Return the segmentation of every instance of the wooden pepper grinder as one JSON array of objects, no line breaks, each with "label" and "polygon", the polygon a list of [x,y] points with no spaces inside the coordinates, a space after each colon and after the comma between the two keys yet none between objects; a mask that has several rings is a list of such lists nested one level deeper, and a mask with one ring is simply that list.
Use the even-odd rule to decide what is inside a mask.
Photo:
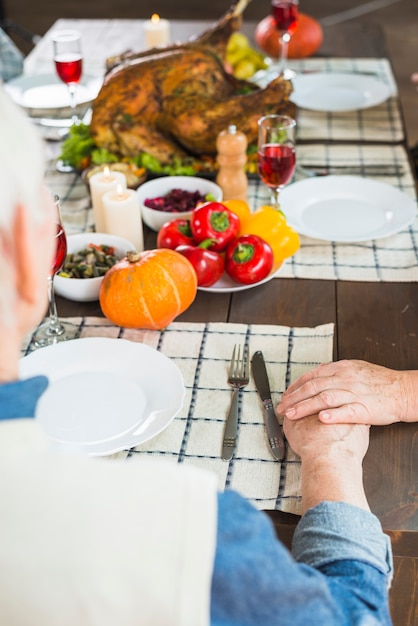
[{"label": "wooden pepper grinder", "polygon": [[248,180],[244,168],[247,161],[246,148],[247,150],[247,138],[242,132],[238,131],[236,125],[229,125],[228,129],[220,132],[217,138],[216,145],[218,154],[217,159],[219,166],[219,170],[216,179],[217,184],[222,188],[224,200],[239,199],[247,201],[247,194]]}]

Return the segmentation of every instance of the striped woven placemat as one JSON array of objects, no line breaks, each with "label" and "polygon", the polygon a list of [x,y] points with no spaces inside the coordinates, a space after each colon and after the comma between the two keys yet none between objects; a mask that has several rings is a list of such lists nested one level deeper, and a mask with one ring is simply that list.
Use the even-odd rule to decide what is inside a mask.
[{"label": "striped woven placemat", "polygon": [[[411,225],[398,233],[384,238],[353,243],[339,243],[312,238],[301,235],[301,248],[295,255],[286,261],[278,277],[380,282],[418,282],[418,252],[417,248],[418,218]],[[324,168],[345,165],[349,166],[356,165],[362,167],[366,177],[395,187],[416,201],[416,187],[407,152],[402,145],[373,145],[312,144],[297,146],[297,162],[302,166],[316,165]],[[268,192],[260,182],[255,181],[250,189],[250,198],[252,205],[257,206],[268,202],[269,196]],[[367,166],[381,163],[384,166],[395,166],[400,168],[397,174],[381,176],[373,172],[367,174]],[[342,168],[341,174],[348,172]],[[297,175],[296,180],[303,178]]]},{"label": "striped woven placemat", "polygon": [[289,67],[300,74],[317,72],[326,73],[337,73],[364,74],[373,79],[382,81],[389,87],[391,95],[384,103],[368,108],[345,112],[331,112],[313,111],[299,107],[297,115],[297,141],[364,141],[384,143],[399,142],[405,138],[395,78],[389,60],[384,58],[314,58],[301,60],[289,60]]},{"label": "striped woven placemat", "polygon": [[[228,462],[222,461],[220,457],[225,420],[231,401],[231,390],[226,382],[233,346],[237,343],[246,345],[251,356],[257,349],[263,352],[270,380],[273,402],[277,405],[280,395],[292,380],[318,364],[332,359],[333,339],[333,324],[327,324],[311,328],[301,328],[270,325],[253,325],[220,323],[196,324],[174,322],[162,331],[131,330],[120,328],[101,318],[71,318],[72,322],[79,325],[79,337],[104,337],[121,338],[144,343],[164,354],[175,362],[183,375],[186,391],[186,397],[181,411],[164,431],[149,441],[133,449],[112,456],[125,458],[130,464],[143,455],[165,458],[174,463],[188,463],[211,470],[217,474],[219,490],[236,489],[261,509],[277,509],[296,514],[301,513],[300,488],[300,459],[288,448],[286,460],[280,463],[272,457],[267,443],[261,403],[252,380],[245,389],[240,392],[238,442],[233,458]],[[30,336],[22,347],[22,355],[30,352]]]},{"label": "striped woven placemat", "polygon": [[[278,277],[383,282],[418,282],[418,253],[417,249],[418,223],[417,218],[411,226],[394,235],[382,239],[348,244],[309,238],[301,235],[301,248],[292,258],[286,261]],[[366,177],[394,186],[416,200],[416,192],[414,179],[406,150],[402,145],[372,145],[311,144],[297,146],[297,160],[300,165],[315,165],[325,167],[340,165],[362,165],[366,174],[368,164],[383,163],[387,165],[393,164],[402,168],[402,172],[395,175],[377,176],[370,174]],[[56,172],[54,162],[51,161],[47,179],[50,188],[61,196],[64,222],[68,234],[94,230],[94,222],[86,187],[77,174],[64,174]],[[252,209],[269,203],[269,191],[258,179],[251,179],[248,188],[248,201]]]}]

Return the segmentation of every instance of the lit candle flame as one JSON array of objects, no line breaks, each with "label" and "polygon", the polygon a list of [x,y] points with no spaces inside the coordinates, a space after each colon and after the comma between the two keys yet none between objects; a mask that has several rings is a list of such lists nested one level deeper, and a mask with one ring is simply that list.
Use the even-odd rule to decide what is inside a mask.
[{"label": "lit candle flame", "polygon": [[110,169],[108,165],[105,165],[103,169],[103,182],[108,183],[112,182],[112,179],[113,181],[115,177],[110,174]]},{"label": "lit candle flame", "polygon": [[116,188],[116,192],[119,200],[124,198],[124,194],[122,185],[120,184],[118,184]]},{"label": "lit candle flame", "polygon": [[151,22],[154,24],[158,24],[160,20],[160,16],[157,14],[153,14],[151,17]]}]

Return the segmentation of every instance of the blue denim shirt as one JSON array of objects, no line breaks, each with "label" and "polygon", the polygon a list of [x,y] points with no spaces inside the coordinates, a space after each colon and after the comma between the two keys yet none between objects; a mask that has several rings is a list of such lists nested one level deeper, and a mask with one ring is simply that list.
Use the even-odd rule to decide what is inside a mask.
[{"label": "blue denim shirt", "polygon": [[269,518],[255,509],[238,494],[231,491],[219,495],[217,548],[212,582],[211,625],[217,626],[386,626],[391,624],[388,607],[388,587],[392,570],[390,539],[383,534],[379,520],[369,512],[348,504],[336,502],[324,502],[309,510],[296,527],[291,554],[276,538],[274,529]]},{"label": "blue denim shirt", "polygon": [[[294,535],[292,554],[276,539],[274,528],[268,517],[256,509],[236,492],[229,491],[218,495],[218,516],[217,543],[211,590],[211,626],[385,626],[391,624],[388,607],[388,591],[392,569],[390,540],[383,534],[379,521],[373,514],[351,505],[338,502],[324,502],[309,510],[300,521]],[[0,420],[34,416],[37,401],[49,383],[45,377],[39,376],[27,380],[0,385]]]}]

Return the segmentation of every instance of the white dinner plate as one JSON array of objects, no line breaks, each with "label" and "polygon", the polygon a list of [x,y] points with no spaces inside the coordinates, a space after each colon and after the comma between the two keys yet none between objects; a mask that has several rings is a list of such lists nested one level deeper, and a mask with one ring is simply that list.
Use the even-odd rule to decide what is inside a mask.
[{"label": "white dinner plate", "polygon": [[329,176],[310,178],[289,185],[280,193],[280,204],[288,222],[298,233],[312,238],[338,242],[358,242],[378,239],[392,235],[404,229],[413,222],[416,216],[416,203],[405,193],[390,185],[366,178],[346,175],[348,176]]},{"label": "white dinner plate", "polygon": [[70,448],[74,446],[83,453],[98,455],[112,453],[144,443],[165,429],[182,407],[185,391],[182,375],[174,362],[159,352],[143,344],[121,339],[92,337],[67,341],[37,350],[20,360],[20,377],[25,378],[37,375],[45,375],[49,378],[50,384],[38,403],[36,417],[53,440]]},{"label": "white dinner plate", "polygon": [[245,290],[256,287],[265,283],[269,281],[279,274],[284,264],[283,262],[282,264],[276,271],[272,271],[267,277],[255,283],[251,284],[239,284],[229,277],[225,272],[219,280],[210,287],[198,287],[198,290],[210,292],[215,293],[226,293],[237,292]]},{"label": "white dinner plate", "polygon": [[391,90],[389,86],[377,78],[365,74],[335,73],[314,73],[298,74],[292,81],[294,90],[289,99],[299,107],[316,111],[333,112],[342,112],[363,109],[375,106],[387,100],[391,95]]},{"label": "white dinner plate", "polygon": [[[70,99],[68,87],[54,74],[39,74],[41,75],[21,76],[13,79],[6,84],[5,88],[16,103],[29,111],[68,108],[70,107]],[[82,79],[76,90],[76,101],[77,105],[87,104],[93,101],[97,95],[103,82],[102,78],[86,76]]]}]

